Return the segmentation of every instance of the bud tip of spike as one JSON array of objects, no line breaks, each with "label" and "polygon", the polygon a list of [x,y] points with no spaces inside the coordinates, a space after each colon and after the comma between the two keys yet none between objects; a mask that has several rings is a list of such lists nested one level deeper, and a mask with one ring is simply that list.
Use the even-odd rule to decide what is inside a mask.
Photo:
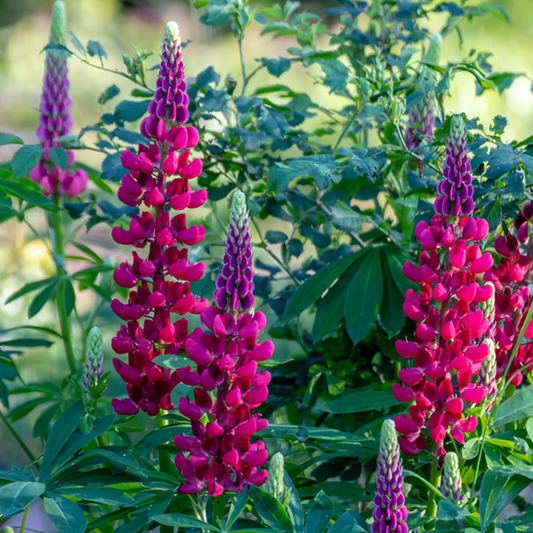
[{"label": "bud tip of spike", "polygon": [[165,40],[170,41],[176,41],[180,44],[181,36],[180,38],[179,28],[177,23],[173,21],[169,21],[166,25],[165,32]]},{"label": "bud tip of spike", "polygon": [[60,0],[58,0],[53,4],[52,14],[52,18],[50,36],[50,43],[56,45],[60,44],[64,45],[66,41],[66,8],[64,2]]}]

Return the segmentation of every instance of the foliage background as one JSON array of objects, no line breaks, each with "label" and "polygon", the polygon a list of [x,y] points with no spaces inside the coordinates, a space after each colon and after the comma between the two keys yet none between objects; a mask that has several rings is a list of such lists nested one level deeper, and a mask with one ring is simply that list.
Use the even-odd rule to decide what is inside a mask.
[{"label": "foliage background", "polygon": [[[167,20],[178,20],[184,39],[192,39],[186,51],[187,76],[193,77],[211,64],[223,75],[230,73],[240,82],[240,67],[236,42],[225,27],[212,29],[199,24],[197,11],[186,2],[87,0],[66,1],[69,15],[68,27],[84,42],[91,38],[100,41],[108,53],[107,67],[121,69],[121,52],[129,52],[133,43],[140,49],[159,49],[162,28]],[[471,117],[478,116],[487,127],[497,113],[506,116],[510,123],[503,140],[523,139],[531,133],[526,117],[533,112],[531,81],[533,77],[533,57],[530,53],[530,29],[533,25],[533,13],[527,0],[503,0],[511,19],[508,26],[492,16],[462,23],[464,42],[461,47],[456,35],[448,37],[443,51],[441,64],[467,55],[472,48],[495,53],[492,62],[495,70],[525,73],[503,94],[488,91],[476,98],[473,77],[459,73],[454,80],[446,107],[448,112],[466,112]],[[17,134],[27,142],[33,143],[44,58],[40,53],[47,39],[51,3],[40,0],[4,1],[0,4],[0,112],[3,130]],[[21,299],[3,307],[6,297],[27,282],[49,276],[54,268],[44,248],[23,225],[13,221],[0,225],[0,257],[4,258],[0,276],[0,330],[26,323],[27,300]],[[69,63],[71,74],[71,95],[74,102],[73,113],[77,131],[84,125],[96,122],[103,111],[96,102],[98,97],[106,87],[116,83],[126,94],[132,87],[128,81],[88,67],[71,58]],[[59,382],[66,372],[61,345],[57,343],[50,349],[28,349],[17,365],[23,379],[28,382],[49,380]],[[273,40],[269,35],[259,36],[260,26],[254,25],[246,36],[245,57],[247,67],[252,70],[256,64],[253,58],[286,56],[285,49],[291,45],[291,37]],[[333,96],[294,66],[280,81],[310,95],[313,100],[328,98],[334,108],[337,96]],[[109,226],[99,225],[82,240],[104,257],[112,253],[116,262],[121,259],[110,237]],[[25,464],[25,457],[2,425],[1,434],[0,469],[7,469],[12,465]],[[103,329],[106,348],[118,325],[109,309],[104,308],[96,323]],[[31,440],[31,429],[37,413],[16,424],[33,452],[40,453],[42,445],[39,439]],[[276,344],[276,360],[282,360],[299,348],[293,342],[278,340]],[[30,322],[35,325],[54,325],[55,313],[50,306]],[[81,313],[89,313],[94,302],[88,291],[79,295],[78,304]],[[79,160],[98,168],[101,155],[85,152],[78,153]],[[305,2],[305,9],[319,13],[336,2]],[[261,231],[286,229],[279,220],[270,217],[262,225]],[[111,377],[109,395],[123,394],[123,383],[116,377]],[[251,83],[251,88],[274,81],[264,69]],[[430,32],[440,28],[445,20],[437,17],[426,22]],[[9,159],[12,154],[10,145],[0,148],[0,159]],[[140,414],[135,424],[152,424]],[[105,365],[110,369],[111,353],[108,347]],[[36,214],[34,225],[45,224]]]}]

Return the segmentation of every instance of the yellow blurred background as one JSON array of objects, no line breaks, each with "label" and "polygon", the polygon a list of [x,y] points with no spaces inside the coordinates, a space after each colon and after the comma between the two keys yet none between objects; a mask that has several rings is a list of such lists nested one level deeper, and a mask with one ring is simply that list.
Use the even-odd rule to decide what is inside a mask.
[{"label": "yellow blurred background", "polygon": [[[213,29],[202,26],[192,1],[132,0],[65,0],[68,17],[67,27],[85,44],[89,39],[100,41],[107,53],[106,68],[123,70],[122,53],[131,54],[133,45],[139,50],[152,49],[156,54],[147,61],[150,66],[156,64],[166,20],[175,20],[179,24],[183,40],[191,40],[185,51],[186,74],[190,78],[212,64],[222,77],[230,73],[240,84],[241,78],[237,44],[227,27]],[[522,139],[532,134],[533,95],[531,88],[533,73],[533,0],[502,0],[511,20],[509,24],[491,15],[462,23],[463,45],[455,34],[445,39],[441,64],[466,58],[472,49],[494,53],[490,61],[496,71],[524,73],[512,86],[501,94],[487,91],[477,98],[473,79],[469,74],[458,74],[452,84],[451,95],[445,105],[447,112],[465,112],[470,117],[479,117],[487,127],[498,113],[508,118],[509,124],[504,140]],[[15,133],[29,143],[36,142],[34,137],[44,64],[43,48],[48,38],[52,0],[0,0],[0,130]],[[51,275],[54,268],[43,243],[35,238],[25,225],[11,221],[0,226],[0,330],[27,323],[26,310],[30,298],[22,298],[4,307],[5,299],[25,283]],[[89,67],[72,57],[69,62],[75,132],[98,121],[101,114],[110,110],[134,88],[133,84],[121,77]],[[26,382],[58,380],[63,363],[62,347],[57,343],[49,350],[35,348],[27,351],[25,357],[17,359],[19,371]],[[272,41],[271,34],[260,36],[261,26],[256,23],[249,29],[245,45],[245,61],[250,70],[256,66],[255,58],[287,56],[286,48],[293,44],[290,37]],[[293,68],[278,80],[307,93],[328,108],[327,97],[335,107],[334,97],[315,85],[310,77],[301,75],[301,70]],[[110,241],[108,227],[100,224],[81,240],[106,257],[112,255],[119,260],[120,254]],[[9,468],[9,464],[22,464],[26,461],[14,441],[0,424],[1,443],[0,468]],[[57,321],[53,308],[49,305],[29,323],[54,327]],[[121,89],[121,94],[102,108],[97,102],[98,96],[113,83]],[[95,323],[102,326],[107,347],[115,330],[108,312]],[[40,442],[31,440],[31,424],[20,422],[15,425],[37,453],[41,448]],[[99,168],[102,156],[94,152],[77,153],[78,160]],[[319,13],[326,7],[338,5],[335,1],[303,2],[306,9]],[[79,295],[78,301],[81,312],[87,312],[95,302],[92,296]],[[428,27],[435,33],[442,28],[446,16],[440,15],[426,22]],[[277,82],[263,70],[250,86]],[[0,160],[11,158],[16,146],[0,146]],[[43,214],[31,218],[35,227],[45,227]],[[106,348],[106,367],[110,368],[111,352]],[[117,394],[125,393],[120,382]],[[155,78],[155,72],[150,72],[151,79]]]}]

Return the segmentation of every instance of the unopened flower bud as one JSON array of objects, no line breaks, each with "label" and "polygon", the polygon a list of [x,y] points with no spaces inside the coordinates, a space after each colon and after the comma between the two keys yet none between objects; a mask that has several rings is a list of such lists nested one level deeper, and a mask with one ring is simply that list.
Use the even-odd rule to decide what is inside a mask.
[{"label": "unopened flower bud", "polygon": [[442,482],[442,490],[446,497],[452,502],[460,506],[465,501],[465,497],[462,491],[462,484],[457,455],[453,452],[448,452],[445,457],[444,464]]},{"label": "unopened flower bud", "polygon": [[102,349],[103,341],[102,335],[98,327],[94,326],[90,331],[87,340],[86,361],[84,378],[83,383],[85,388],[96,385],[103,374],[103,353]]},{"label": "unopened flower bud", "polygon": [[494,342],[489,338],[484,340],[483,339],[483,344],[487,345],[489,350],[486,359],[482,362],[480,371],[479,372],[479,384],[487,388],[488,392],[484,402],[488,411],[492,407],[492,403],[496,394],[497,390],[496,378],[497,374],[497,361]]}]

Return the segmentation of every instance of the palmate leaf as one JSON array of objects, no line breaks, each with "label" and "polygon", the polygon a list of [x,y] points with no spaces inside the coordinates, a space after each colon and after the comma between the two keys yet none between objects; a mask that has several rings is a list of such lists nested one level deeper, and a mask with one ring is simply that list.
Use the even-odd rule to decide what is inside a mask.
[{"label": "palmate leaf", "polygon": [[366,248],[343,257],[337,260],[320,270],[313,276],[309,278],[294,292],[289,300],[284,312],[283,317],[285,322],[299,315],[319,298],[352,263],[368,251]]},{"label": "palmate leaf", "polygon": [[383,282],[381,266],[380,251],[375,249],[369,252],[362,260],[362,263],[356,274],[352,280],[346,295],[344,312],[345,316],[347,332],[355,345],[365,338],[370,331],[377,318],[381,306],[383,293]]}]

